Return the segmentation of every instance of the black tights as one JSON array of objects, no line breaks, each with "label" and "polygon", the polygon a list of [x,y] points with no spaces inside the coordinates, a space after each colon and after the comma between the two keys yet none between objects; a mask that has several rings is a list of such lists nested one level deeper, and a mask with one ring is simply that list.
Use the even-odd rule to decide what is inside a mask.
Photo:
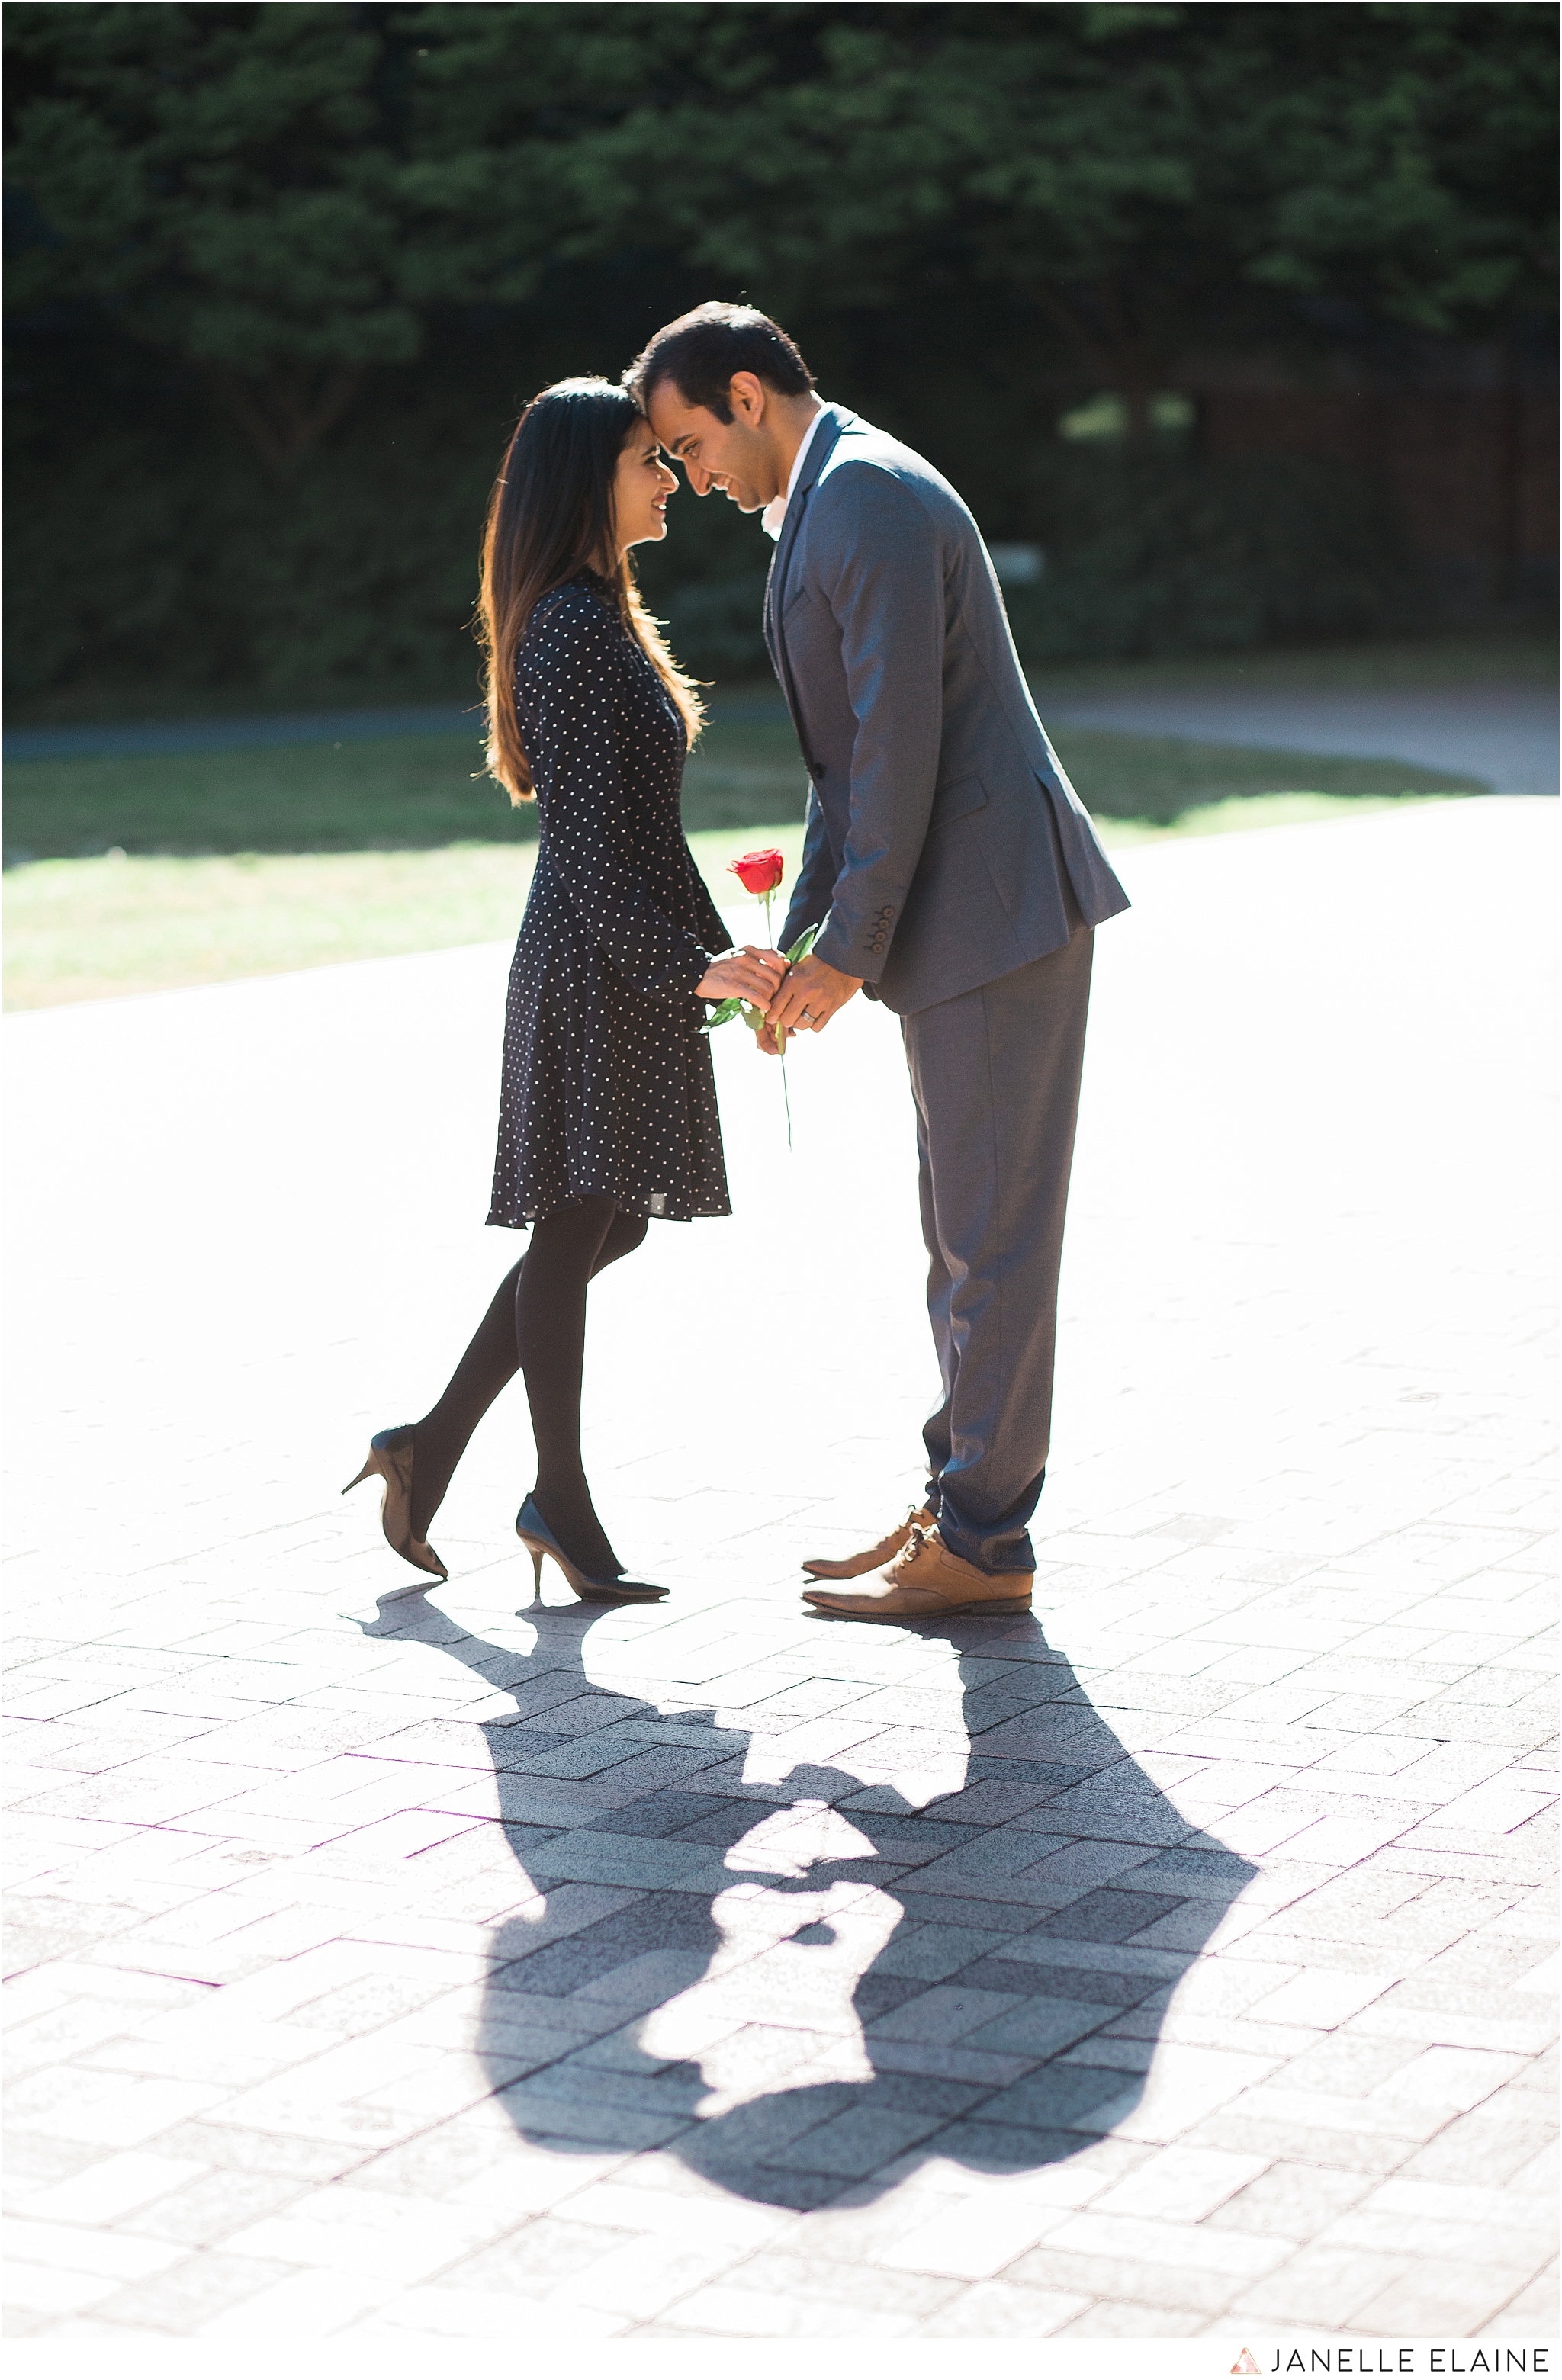
[{"label": "black tights", "polygon": [[412,1524],[414,1536],[425,1537],[458,1463],[480,1420],[519,1368],[524,1373],[537,1455],[535,1499],[544,1519],[564,1547],[591,1575],[616,1575],[622,1570],[595,1513],[581,1462],[580,1432],[587,1291],[590,1279],[641,1245],[648,1228],[646,1217],[620,1208],[611,1197],[592,1196],[550,1213],[534,1223],[527,1253],[501,1282],[487,1313],[438,1402],[415,1427]]}]

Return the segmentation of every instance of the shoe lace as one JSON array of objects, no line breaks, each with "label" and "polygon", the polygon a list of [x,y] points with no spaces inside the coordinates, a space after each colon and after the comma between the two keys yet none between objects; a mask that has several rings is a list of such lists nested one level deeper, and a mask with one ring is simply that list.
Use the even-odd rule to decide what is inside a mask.
[{"label": "shoe lace", "polygon": [[927,1549],[936,1524],[930,1528],[913,1521],[909,1538],[900,1560],[908,1568],[918,1560],[923,1551]]}]

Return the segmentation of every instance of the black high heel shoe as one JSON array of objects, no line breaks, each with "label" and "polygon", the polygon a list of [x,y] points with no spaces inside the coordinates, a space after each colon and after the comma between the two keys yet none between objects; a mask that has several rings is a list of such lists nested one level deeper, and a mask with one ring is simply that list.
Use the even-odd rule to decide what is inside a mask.
[{"label": "black high heel shoe", "polygon": [[663,1600],[669,1591],[665,1587],[626,1578],[596,1579],[586,1574],[558,1543],[538,1509],[532,1496],[529,1495],[517,1516],[517,1534],[532,1557],[535,1590],[539,1596],[543,1556],[550,1557],[564,1573],[576,1597],[593,1602],[647,1602]]},{"label": "black high heel shoe", "polygon": [[446,1582],[449,1572],[431,1546],[412,1534],[410,1515],[414,1448],[412,1426],[405,1425],[376,1433],[371,1441],[370,1453],[360,1474],[341,1491],[344,1495],[374,1473],[385,1481],[381,1517],[384,1536],[394,1550],[420,1570]]}]

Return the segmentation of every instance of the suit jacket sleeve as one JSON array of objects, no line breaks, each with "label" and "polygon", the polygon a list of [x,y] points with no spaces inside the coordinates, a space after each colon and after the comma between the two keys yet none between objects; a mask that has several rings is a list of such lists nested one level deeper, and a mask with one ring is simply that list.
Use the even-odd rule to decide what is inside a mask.
[{"label": "suit jacket sleeve", "polygon": [[801,865],[793,889],[778,947],[788,951],[810,926],[821,926],[829,909],[836,870],[816,791],[811,785]]},{"label": "suit jacket sleeve", "polygon": [[871,465],[850,465],[824,480],[814,498],[817,513],[808,525],[812,572],[838,625],[848,698],[856,719],[846,850],[815,953],[839,970],[873,984],[881,974],[921,854],[932,808],[941,746],[945,606],[942,565],[934,524],[916,495],[887,472]]},{"label": "suit jacket sleeve", "polygon": [[[632,988],[644,994],[690,993],[709,968],[708,952],[654,903],[641,873],[630,859],[623,777],[624,630],[599,599],[585,590],[570,590],[523,641],[516,673],[523,736],[556,880],[567,905],[609,962]],[[707,922],[720,926],[707,903]]]}]

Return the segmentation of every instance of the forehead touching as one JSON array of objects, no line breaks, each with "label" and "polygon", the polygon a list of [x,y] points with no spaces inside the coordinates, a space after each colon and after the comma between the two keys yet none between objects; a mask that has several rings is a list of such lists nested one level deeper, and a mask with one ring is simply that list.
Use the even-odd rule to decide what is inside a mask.
[{"label": "forehead touching", "polygon": [[671,378],[659,382],[648,395],[647,408],[662,443],[673,454],[680,453],[691,443],[722,428],[715,415],[703,407],[689,404]]}]

